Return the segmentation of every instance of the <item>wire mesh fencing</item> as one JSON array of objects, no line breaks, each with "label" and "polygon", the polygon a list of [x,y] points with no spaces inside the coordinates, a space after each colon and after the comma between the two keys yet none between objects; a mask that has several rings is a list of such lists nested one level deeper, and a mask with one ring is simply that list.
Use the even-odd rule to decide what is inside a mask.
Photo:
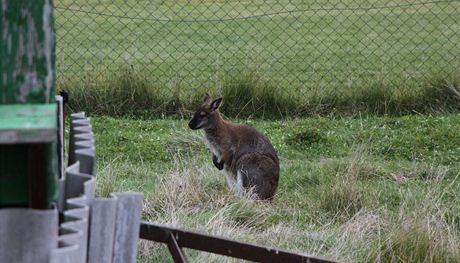
[{"label": "wire mesh fencing", "polygon": [[[176,105],[188,105],[205,91],[227,98],[227,112],[237,115],[243,112],[270,112],[304,114],[369,109],[378,113],[390,113],[394,111],[422,111],[428,107],[459,106],[455,98],[459,86],[455,84],[460,72],[460,0],[281,0],[225,1],[193,0],[186,1],[140,0],[114,1],[102,0],[55,0],[57,71],[58,85],[83,87],[88,90],[92,87],[123,83],[124,92],[140,95],[131,90],[143,86],[139,94],[148,93],[155,97],[174,98]],[[153,98],[138,102],[146,107],[158,102]]]}]

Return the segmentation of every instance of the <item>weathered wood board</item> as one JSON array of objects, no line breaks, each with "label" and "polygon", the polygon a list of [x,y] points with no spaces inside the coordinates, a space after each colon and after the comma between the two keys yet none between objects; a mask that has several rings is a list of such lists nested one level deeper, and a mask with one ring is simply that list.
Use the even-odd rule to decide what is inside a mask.
[{"label": "weathered wood board", "polygon": [[57,141],[57,109],[55,103],[55,40],[51,0],[1,0],[0,8],[0,105],[4,105],[0,109],[0,207],[23,206],[34,208],[45,209],[49,208],[52,202],[57,200],[57,168],[58,164]]},{"label": "weathered wood board", "polygon": [[0,144],[12,144],[41,143],[51,143],[57,141],[57,104],[15,104],[13,105],[0,105]]},{"label": "weathered wood board", "polygon": [[55,89],[54,91],[55,71],[55,39],[53,26],[52,5],[51,0],[4,0],[0,2],[0,65],[1,69],[0,80],[0,104],[31,103],[49,103],[54,101]]}]

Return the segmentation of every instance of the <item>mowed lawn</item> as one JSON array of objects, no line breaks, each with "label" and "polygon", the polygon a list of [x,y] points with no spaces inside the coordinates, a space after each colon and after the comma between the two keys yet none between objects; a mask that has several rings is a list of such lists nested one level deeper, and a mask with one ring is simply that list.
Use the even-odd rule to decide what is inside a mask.
[{"label": "mowed lawn", "polygon": [[170,94],[173,90],[184,99],[198,91],[207,90],[221,94],[222,83],[236,77],[250,73],[276,85],[292,97],[303,97],[318,93],[336,94],[360,93],[363,88],[382,86],[392,91],[395,97],[418,93],[419,88],[434,78],[448,79],[457,74],[460,66],[460,35],[458,23],[460,19],[460,1],[444,1],[422,4],[427,1],[384,1],[370,0],[303,1],[297,0],[255,1],[105,1],[56,0],[54,13],[56,20],[57,42],[56,50],[58,83],[70,86],[83,83],[87,85],[98,80],[101,74],[106,79],[120,74],[120,68],[132,68],[146,78],[151,88],[159,93]]},{"label": "mowed lawn", "polygon": [[[221,236],[348,262],[460,262],[460,230],[460,114],[440,116],[376,117],[362,118],[317,118],[277,121],[240,121],[255,126],[269,137],[278,151],[281,161],[281,176],[278,194],[272,203],[258,202],[236,197],[228,190],[223,173],[213,166],[210,153],[203,145],[201,132],[189,130],[187,126],[188,120],[140,120],[93,117],[92,122],[96,138],[98,164],[97,179],[97,194],[103,196],[113,191],[136,191],[144,193],[143,219]],[[139,262],[172,262],[166,247],[155,243],[140,242]],[[192,262],[235,262],[229,259],[189,250],[185,250]]]}]

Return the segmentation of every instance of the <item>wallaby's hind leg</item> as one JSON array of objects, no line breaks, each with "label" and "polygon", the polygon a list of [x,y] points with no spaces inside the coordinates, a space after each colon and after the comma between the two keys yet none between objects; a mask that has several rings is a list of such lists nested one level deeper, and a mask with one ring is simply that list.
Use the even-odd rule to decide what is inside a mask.
[{"label": "wallaby's hind leg", "polygon": [[279,167],[277,163],[271,159],[265,156],[255,155],[247,156],[241,159],[239,163],[239,169],[237,174],[241,176],[242,188],[246,191],[251,189],[253,194],[255,195],[254,198],[259,199],[272,199],[276,191],[278,185],[279,171]]},{"label": "wallaby's hind leg", "polygon": [[239,170],[238,172],[237,170],[237,178],[235,187],[235,191],[237,195],[241,197],[242,196],[244,195],[245,189],[244,185],[245,185],[244,181],[246,180],[246,176],[243,171]]},{"label": "wallaby's hind leg", "polygon": [[244,195],[245,191],[244,184],[245,186],[246,175],[241,171],[237,171],[237,175],[233,175],[230,171],[226,171],[226,175],[227,183],[229,187],[237,196],[241,197]]},{"label": "wallaby's hind leg", "polygon": [[224,170],[226,179],[228,185],[231,190],[231,191],[236,192],[236,187],[237,179],[235,175],[230,171],[226,170]]}]

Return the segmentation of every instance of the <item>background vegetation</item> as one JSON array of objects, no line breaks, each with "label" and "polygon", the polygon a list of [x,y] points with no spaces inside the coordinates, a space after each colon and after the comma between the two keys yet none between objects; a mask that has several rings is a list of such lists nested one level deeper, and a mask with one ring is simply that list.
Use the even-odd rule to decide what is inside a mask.
[{"label": "background vegetation", "polygon": [[224,95],[228,103],[226,110],[227,116],[276,118],[288,116],[383,114],[394,115],[459,111],[460,45],[458,22],[460,18],[460,1],[455,1],[331,0],[207,1],[103,1],[57,0],[55,13],[57,34],[57,72],[58,86],[72,92],[71,107],[99,114],[148,117],[167,115],[183,115],[194,108],[193,102],[206,91],[218,95]]}]

